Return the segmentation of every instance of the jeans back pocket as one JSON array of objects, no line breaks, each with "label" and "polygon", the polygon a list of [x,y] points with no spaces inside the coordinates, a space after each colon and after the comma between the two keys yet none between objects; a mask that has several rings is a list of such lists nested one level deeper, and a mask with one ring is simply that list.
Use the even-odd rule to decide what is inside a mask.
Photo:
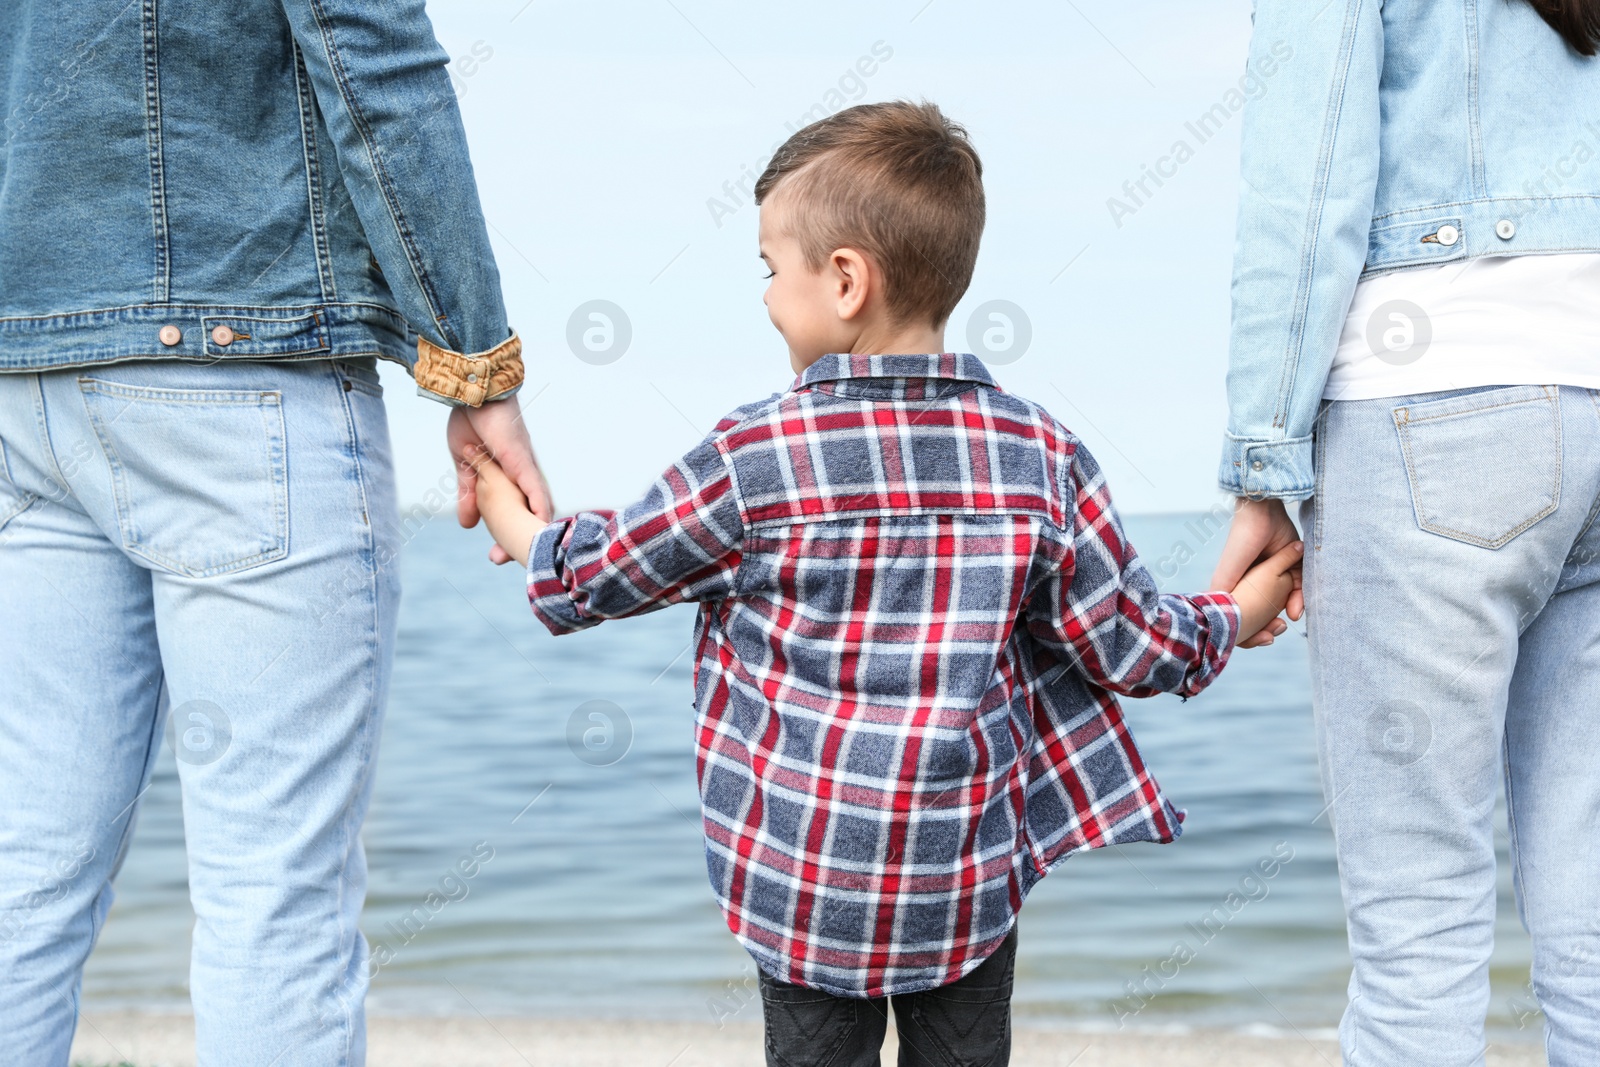
[{"label": "jeans back pocket", "polygon": [[1436,400],[1397,406],[1392,413],[1402,447],[1417,523],[1421,529],[1444,537],[1496,550],[1556,510],[1560,499],[1562,448],[1559,390],[1553,386],[1518,386],[1452,395]]},{"label": "jeans back pocket", "polygon": [[162,569],[197,579],[235,572],[283,558],[288,548],[285,436],[281,394],[275,391],[166,389],[132,386],[85,377],[78,384],[110,469],[124,550]]}]

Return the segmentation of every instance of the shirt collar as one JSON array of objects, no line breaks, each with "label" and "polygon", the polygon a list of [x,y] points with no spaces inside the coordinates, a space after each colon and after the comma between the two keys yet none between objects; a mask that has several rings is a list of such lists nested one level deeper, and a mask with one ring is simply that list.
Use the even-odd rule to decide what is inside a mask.
[{"label": "shirt collar", "polygon": [[980,359],[974,355],[962,353],[865,355],[833,353],[825,355],[807,368],[796,380],[794,388],[798,390],[824,382],[851,379],[936,379],[973,381],[995,388],[996,383]]}]

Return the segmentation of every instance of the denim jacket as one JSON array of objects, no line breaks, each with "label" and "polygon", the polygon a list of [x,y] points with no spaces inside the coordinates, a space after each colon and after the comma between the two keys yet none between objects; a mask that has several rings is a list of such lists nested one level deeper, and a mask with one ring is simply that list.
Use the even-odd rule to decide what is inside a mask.
[{"label": "denim jacket", "polygon": [[1258,0],[1249,64],[1262,87],[1245,105],[1228,392],[1231,416],[1218,477],[1222,488],[1239,496],[1303,499],[1314,492],[1312,433],[1326,379],[1357,281],[1366,276],[1484,256],[1600,251],[1600,60],[1579,56],[1522,0]]},{"label": "denim jacket", "polygon": [[424,391],[444,401],[475,404],[513,390],[521,379],[520,345],[509,329],[450,77],[421,0],[377,4],[358,0],[77,0],[10,0],[0,28],[0,371],[34,371],[135,359],[260,360],[378,356],[410,367]]}]

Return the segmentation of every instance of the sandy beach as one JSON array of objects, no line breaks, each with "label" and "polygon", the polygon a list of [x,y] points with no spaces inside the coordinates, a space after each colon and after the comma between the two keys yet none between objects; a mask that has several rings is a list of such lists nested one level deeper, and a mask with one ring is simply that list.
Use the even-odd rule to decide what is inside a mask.
[{"label": "sandy beach", "polygon": [[[369,1063],[374,1067],[750,1067],[763,1063],[760,1026],[752,1023],[708,1024],[614,1020],[570,1021],[511,1018],[401,1018],[374,1016],[369,1023]],[[1012,1061],[1014,1067],[1337,1067],[1339,1057],[1335,1043],[1294,1037],[1275,1038],[1202,1031],[1178,1035],[1110,1033],[1018,1028]],[[141,1067],[194,1067],[192,1020],[189,1016],[128,1013],[84,1014],[74,1048],[74,1064],[89,1067],[128,1063]],[[1491,1048],[1489,1067],[1536,1067],[1545,1061],[1537,1044]],[[895,1043],[892,1031],[882,1061],[895,1063]]]}]

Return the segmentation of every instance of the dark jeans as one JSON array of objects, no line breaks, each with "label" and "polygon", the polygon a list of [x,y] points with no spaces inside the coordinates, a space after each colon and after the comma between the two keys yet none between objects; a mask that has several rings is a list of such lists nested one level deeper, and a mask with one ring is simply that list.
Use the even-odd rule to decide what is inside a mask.
[{"label": "dark jeans", "polygon": [[900,1043],[899,1067],[1003,1067],[1010,1062],[1010,1004],[1017,937],[1015,926],[1000,947],[972,972],[952,984],[925,992],[873,999],[846,998],[780,981],[761,973],[760,984],[764,1012],[767,1067],[878,1067],[891,999]]}]

